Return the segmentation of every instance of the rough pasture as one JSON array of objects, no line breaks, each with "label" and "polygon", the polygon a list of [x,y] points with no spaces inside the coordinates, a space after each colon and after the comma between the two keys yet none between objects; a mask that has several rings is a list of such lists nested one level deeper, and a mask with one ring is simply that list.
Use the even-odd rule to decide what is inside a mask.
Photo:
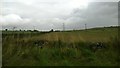
[{"label": "rough pasture", "polygon": [[73,31],[59,32],[41,33],[33,33],[31,32],[26,34],[24,31],[24,34],[18,32],[14,34],[14,32],[11,33],[13,34],[6,33],[8,32],[3,32],[3,38],[2,42],[3,52],[3,66],[117,66],[120,62],[119,50],[120,46],[117,44],[119,43],[118,36],[118,29],[116,28],[102,28],[98,29],[80,30]]}]

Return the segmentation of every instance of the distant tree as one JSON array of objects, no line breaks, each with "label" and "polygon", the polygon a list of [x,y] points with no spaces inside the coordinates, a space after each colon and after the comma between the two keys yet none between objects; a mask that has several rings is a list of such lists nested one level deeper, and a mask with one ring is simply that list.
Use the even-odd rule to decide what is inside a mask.
[{"label": "distant tree", "polygon": [[8,29],[5,29],[5,31],[8,31]]},{"label": "distant tree", "polygon": [[40,32],[37,30],[32,30],[35,32]]},{"label": "distant tree", "polygon": [[53,32],[55,30],[51,29],[50,32]]},{"label": "distant tree", "polygon": [[32,30],[27,30],[28,32],[32,32]]},{"label": "distant tree", "polygon": [[112,27],[114,26],[109,26]]},{"label": "distant tree", "polygon": [[23,31],[21,29],[18,31]]}]

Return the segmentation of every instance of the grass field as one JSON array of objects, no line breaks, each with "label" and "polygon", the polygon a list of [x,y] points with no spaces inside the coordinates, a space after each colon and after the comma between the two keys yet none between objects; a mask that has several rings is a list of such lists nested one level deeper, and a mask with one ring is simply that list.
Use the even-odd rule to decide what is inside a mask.
[{"label": "grass field", "polygon": [[[120,41],[118,39],[118,29],[117,27],[115,28],[97,28],[85,30],[79,30],[59,32],[43,32],[45,33],[39,32],[15,32],[3,31],[2,34],[2,43],[3,61],[3,66],[115,66],[119,65],[120,61],[119,51],[120,47],[119,45]],[[102,42],[105,47],[106,48],[97,49],[91,48],[93,45],[94,47],[97,42]]]}]

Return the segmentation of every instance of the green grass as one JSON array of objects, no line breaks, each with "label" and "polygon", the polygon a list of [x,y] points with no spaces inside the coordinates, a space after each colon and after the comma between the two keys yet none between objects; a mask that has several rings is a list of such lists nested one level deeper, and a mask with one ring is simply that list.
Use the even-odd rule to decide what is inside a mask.
[{"label": "green grass", "polygon": [[[29,37],[27,37],[25,36],[30,34],[27,34],[29,33],[20,35],[20,33],[17,33],[16,38],[14,32],[12,32],[12,35],[7,34],[7,32],[3,33],[2,47],[3,57],[3,66],[117,66],[120,62],[119,50],[120,46],[117,44],[120,43],[120,42],[118,39],[118,33],[117,28],[102,28],[100,29],[91,29],[84,31],[86,30],[63,32],[57,32],[43,33],[45,34],[39,33],[33,34]],[[90,49],[89,45],[94,42],[102,42],[108,47],[100,49],[95,52],[94,51]],[[40,45],[44,45],[42,49],[34,44],[35,41],[39,41],[37,40],[41,41],[48,42]],[[22,38],[20,37],[19,39],[19,36],[22,36]],[[8,35],[3,35],[6,34]]]}]

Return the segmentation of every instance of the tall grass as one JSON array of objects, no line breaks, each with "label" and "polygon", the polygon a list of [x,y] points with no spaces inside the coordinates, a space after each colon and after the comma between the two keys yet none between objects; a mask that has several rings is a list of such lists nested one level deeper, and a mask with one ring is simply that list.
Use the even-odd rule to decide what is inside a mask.
[{"label": "tall grass", "polygon": [[[111,37],[111,35],[109,36],[105,36],[109,33],[105,33],[105,35],[101,36],[102,38],[98,37],[98,35],[94,35],[97,33],[95,32],[100,32],[102,31],[93,31],[88,30],[87,33],[83,31],[79,32],[59,32],[44,34],[40,35],[40,34],[32,36],[28,38],[28,37],[19,38],[7,35],[5,36],[4,37],[2,41],[3,43],[3,62],[3,66],[117,66],[120,62],[119,50],[120,48],[118,44],[120,43],[120,42],[117,36],[115,37],[116,34],[113,34],[115,35]],[[97,41],[103,42],[106,47],[106,48],[99,49],[94,52],[90,47],[91,44],[94,43],[99,42]],[[41,40],[48,43],[42,44],[43,48],[41,48],[35,44],[33,43],[36,41],[41,41]],[[90,37],[88,38],[88,34]],[[104,36],[106,39],[103,38]],[[88,41],[87,38],[89,39]],[[104,41],[105,40],[107,41]]]}]

